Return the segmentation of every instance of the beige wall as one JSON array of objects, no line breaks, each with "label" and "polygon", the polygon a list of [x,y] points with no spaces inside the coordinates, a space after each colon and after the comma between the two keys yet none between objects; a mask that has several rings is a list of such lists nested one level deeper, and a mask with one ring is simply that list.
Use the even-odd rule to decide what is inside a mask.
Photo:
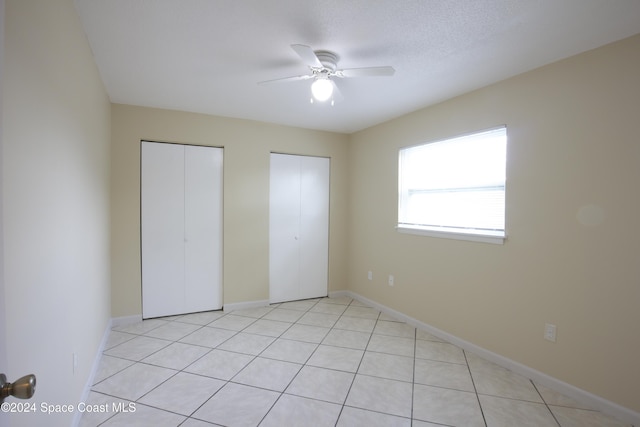
[{"label": "beige wall", "polygon": [[[640,228],[637,223],[640,210],[640,142],[638,135],[640,88],[640,35],[545,67],[354,134],[350,141],[349,289],[463,339],[631,409],[640,411],[640,370],[637,365],[640,352]],[[504,246],[399,234],[393,229],[397,219],[397,154],[400,147],[500,125],[507,124],[508,142],[506,217],[508,238]],[[556,344],[542,339],[544,323],[556,323],[558,332]],[[395,287],[386,285],[387,274],[395,274]],[[586,209],[584,218],[578,214],[585,205],[598,207]],[[367,281],[367,270],[374,271],[374,281]],[[604,213],[604,221],[596,224],[599,212]]]},{"label": "beige wall", "polygon": [[269,169],[270,151],[331,157],[331,169],[329,291],[347,288],[346,240],[347,196],[347,136],[338,134],[285,127],[250,121],[171,111],[121,105],[112,105],[112,301],[112,313],[114,317],[141,314],[140,219],[140,140],[148,140],[224,147],[224,234],[223,299],[225,304],[265,300],[269,298],[268,267]]},{"label": "beige wall", "polygon": [[[11,381],[29,372],[37,375],[37,389],[32,403],[78,404],[110,317],[109,190],[110,104],[101,82],[90,50],[71,0],[6,0],[4,25],[5,39],[2,106],[3,116],[2,202],[5,303],[1,309],[6,319],[6,340],[0,344],[7,350],[8,366],[1,367]],[[11,418],[11,426],[70,426],[73,414],[46,415],[39,410],[34,414],[14,414]],[[78,365],[74,373],[72,359],[74,351],[78,356]]]}]

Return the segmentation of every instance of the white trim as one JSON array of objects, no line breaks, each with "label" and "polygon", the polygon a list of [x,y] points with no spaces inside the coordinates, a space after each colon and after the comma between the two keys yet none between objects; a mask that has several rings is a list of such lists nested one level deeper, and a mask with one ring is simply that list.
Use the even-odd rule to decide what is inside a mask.
[{"label": "white trim", "polygon": [[522,364],[457,337],[369,299],[350,291],[333,292],[330,296],[348,296],[366,304],[408,324],[424,330],[436,336],[498,365],[517,373],[589,407],[636,426],[640,426],[640,413],[639,413],[586,391]]},{"label": "white trim", "polygon": [[[95,356],[93,364],[85,385],[79,402],[85,402],[88,400],[90,391],[99,368],[103,352],[105,349],[111,330],[114,325],[114,319],[110,319],[108,322],[101,341]],[[79,427],[83,413],[76,410],[71,425],[73,427]]]},{"label": "white trim", "polygon": [[267,306],[270,304],[269,300],[258,300],[254,301],[250,301],[234,303],[224,304],[223,309],[224,312],[229,312],[237,310],[256,308]]},{"label": "white trim", "polygon": [[116,327],[130,324],[142,321],[142,314],[137,314],[135,315],[125,316],[114,318],[112,318],[111,323],[111,327]]},{"label": "white trim", "polygon": [[398,232],[405,234],[409,234],[425,236],[448,239],[470,241],[504,245],[504,243],[506,236],[500,236],[480,234],[446,231],[440,231],[432,229],[413,227],[405,225],[397,225],[396,228]]}]

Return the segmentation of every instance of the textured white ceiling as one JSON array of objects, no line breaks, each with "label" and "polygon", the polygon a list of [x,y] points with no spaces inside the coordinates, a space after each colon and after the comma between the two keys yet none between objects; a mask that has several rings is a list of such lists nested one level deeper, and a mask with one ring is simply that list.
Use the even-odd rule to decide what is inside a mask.
[{"label": "textured white ceiling", "polygon": [[[306,128],[350,133],[566,57],[633,35],[640,32],[640,0],[209,0],[74,0],[111,102],[196,112],[275,123]],[[326,104],[310,104],[310,80],[262,86],[256,82],[307,73],[308,69],[289,46],[296,43],[336,52],[340,57],[339,68],[391,65],[397,70],[394,76],[345,79],[336,81],[345,99],[332,107]]]}]

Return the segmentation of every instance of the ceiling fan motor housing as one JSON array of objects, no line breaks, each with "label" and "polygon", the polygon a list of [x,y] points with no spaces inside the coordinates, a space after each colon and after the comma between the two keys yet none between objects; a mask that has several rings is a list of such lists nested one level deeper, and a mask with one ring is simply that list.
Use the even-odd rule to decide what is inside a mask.
[{"label": "ceiling fan motor housing", "polygon": [[318,59],[322,64],[325,68],[331,71],[336,71],[337,67],[337,63],[339,59],[338,55],[332,52],[323,50],[318,50],[314,52]]}]

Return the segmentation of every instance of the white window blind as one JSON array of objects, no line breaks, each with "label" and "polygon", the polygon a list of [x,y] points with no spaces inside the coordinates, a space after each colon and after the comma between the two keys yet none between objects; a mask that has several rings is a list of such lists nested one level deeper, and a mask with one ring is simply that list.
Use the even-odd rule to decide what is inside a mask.
[{"label": "white window blind", "polygon": [[401,149],[399,153],[399,203],[398,228],[403,229],[429,230],[443,233],[451,233],[499,237],[503,238],[505,234],[505,180],[507,140],[506,126],[472,134]]}]

